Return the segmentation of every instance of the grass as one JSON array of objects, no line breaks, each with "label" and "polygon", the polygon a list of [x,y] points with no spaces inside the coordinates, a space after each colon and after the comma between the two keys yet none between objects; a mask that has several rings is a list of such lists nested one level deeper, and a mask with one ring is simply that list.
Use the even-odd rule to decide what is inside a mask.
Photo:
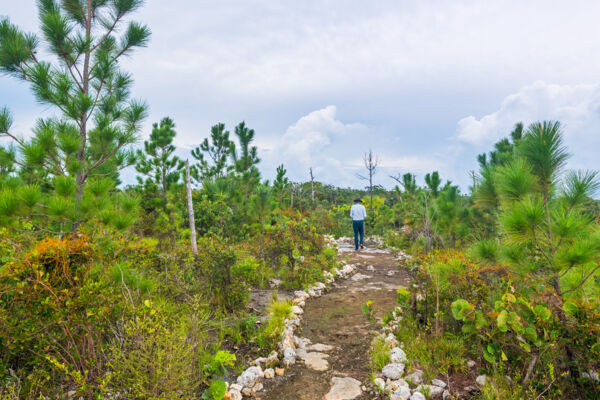
[{"label": "grass", "polygon": [[285,325],[284,321],[292,315],[292,304],[287,301],[274,298],[268,309],[268,319],[267,323],[257,336],[257,343],[261,348],[270,350],[274,349],[284,329]]},{"label": "grass", "polygon": [[370,365],[372,373],[375,375],[381,371],[385,365],[387,365],[390,361],[390,349],[385,342],[385,338],[380,335],[373,339],[371,345],[370,358]]},{"label": "grass", "polygon": [[510,381],[503,376],[498,376],[490,377],[486,380],[486,384],[482,389],[478,399],[483,400],[518,400],[535,398],[535,393],[527,393],[523,387]]},{"label": "grass", "polygon": [[400,325],[396,333],[400,342],[404,343],[404,350],[409,360],[423,369],[426,379],[430,380],[440,375],[446,375],[452,370],[466,372],[466,358],[467,350],[462,339],[448,334],[438,337],[434,337],[427,331],[425,327],[418,326],[416,322],[407,318]]}]

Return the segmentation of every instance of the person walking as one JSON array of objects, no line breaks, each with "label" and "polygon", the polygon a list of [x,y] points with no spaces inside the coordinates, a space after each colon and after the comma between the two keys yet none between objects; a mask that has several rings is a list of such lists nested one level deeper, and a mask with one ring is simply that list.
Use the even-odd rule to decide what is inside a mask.
[{"label": "person walking", "polygon": [[[362,203],[362,198],[356,198],[350,210],[350,215],[353,221],[353,226],[355,246],[355,250],[359,250],[359,244],[361,249],[364,248],[364,221],[367,216],[366,209]],[[360,236],[360,242],[359,239],[359,234]]]}]

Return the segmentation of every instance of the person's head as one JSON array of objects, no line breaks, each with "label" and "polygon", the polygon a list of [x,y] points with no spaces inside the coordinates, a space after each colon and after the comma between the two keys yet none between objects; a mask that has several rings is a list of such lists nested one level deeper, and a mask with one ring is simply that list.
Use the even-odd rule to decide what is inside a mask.
[{"label": "person's head", "polygon": [[361,198],[357,198],[355,199],[354,200],[354,204],[360,204],[362,203],[362,199]]}]

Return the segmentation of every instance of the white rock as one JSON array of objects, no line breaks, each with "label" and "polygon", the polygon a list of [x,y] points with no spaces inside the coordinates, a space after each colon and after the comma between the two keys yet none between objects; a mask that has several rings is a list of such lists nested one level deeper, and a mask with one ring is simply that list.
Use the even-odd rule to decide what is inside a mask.
[{"label": "white rock", "polygon": [[405,399],[409,399],[411,396],[411,391],[409,387],[407,386],[401,386],[395,391],[394,391],[393,395],[395,395]]},{"label": "white rock", "polygon": [[358,397],[362,394],[361,386],[361,382],[353,378],[349,377],[342,378],[338,377],[333,377],[331,381],[332,386],[329,392],[325,395],[324,400],[350,400],[354,399]]},{"label": "white rock", "polygon": [[400,363],[390,363],[385,366],[382,370],[382,374],[387,378],[394,380],[400,379],[403,373],[405,368],[404,364]]},{"label": "white rock", "polygon": [[386,385],[384,380],[381,378],[375,378],[373,382],[375,387],[381,392],[384,391]]},{"label": "white rock", "polygon": [[439,379],[434,379],[431,381],[431,385],[437,386],[443,388],[444,388],[448,385],[445,382]]},{"label": "white rock", "polygon": [[394,334],[393,333],[389,333],[385,339],[385,343],[388,347],[393,348],[398,346],[398,342]]},{"label": "white rock", "polygon": [[267,358],[265,363],[266,365],[270,365],[276,363],[278,360],[278,354],[276,351],[272,351]]},{"label": "white rock", "polygon": [[276,288],[280,286],[282,282],[281,280],[273,278],[272,278],[270,279],[269,280],[269,286],[272,288]]},{"label": "white rock", "polygon": [[476,363],[476,362],[472,360],[468,360],[467,362],[467,366],[468,368],[472,368],[475,367]]},{"label": "white rock", "polygon": [[375,269],[373,265],[368,265],[366,268],[367,271],[374,271]]},{"label": "white rock", "polygon": [[334,349],[334,346],[318,343],[316,344],[310,345],[307,349],[311,351],[324,352],[330,351]]},{"label": "white rock", "polygon": [[292,306],[292,312],[299,315],[304,313],[303,309],[297,305],[293,305],[295,306]]},{"label": "white rock", "polygon": [[394,381],[395,385],[396,384],[398,388],[401,387],[405,387],[410,388],[410,387],[407,381],[403,379],[399,379]]},{"label": "white rock", "polygon": [[390,276],[394,276],[395,272],[396,271],[391,270],[387,272],[386,275],[392,277]]},{"label": "white rock", "polygon": [[450,396],[450,392],[448,390],[444,390],[443,394],[442,395],[442,399],[445,400]]},{"label": "white rock", "polygon": [[328,354],[317,352],[311,352],[307,353],[303,359],[307,367],[317,371],[326,371],[329,367],[329,363],[324,359],[328,357]]},{"label": "white rock", "polygon": [[273,368],[269,368],[264,370],[264,378],[267,379],[271,379],[273,378],[275,373]]},{"label": "white rock", "polygon": [[237,382],[242,385],[246,387],[252,387],[256,382],[258,380],[264,377],[264,374],[260,366],[252,366],[247,369],[237,378]]},{"label": "white rock", "polygon": [[263,384],[259,382],[255,384],[252,388],[253,392],[258,392],[262,390],[264,386],[263,385]]},{"label": "white rock", "polygon": [[393,392],[390,396],[390,400],[408,400],[410,397],[410,390],[409,392],[409,397],[407,397],[394,393]]},{"label": "white rock", "polygon": [[398,347],[394,347],[390,352],[390,361],[393,363],[405,363],[407,362],[407,358],[406,354],[402,349]]},{"label": "white rock", "polygon": [[283,361],[284,365],[288,366],[294,364],[296,361],[296,354],[293,348],[291,347],[285,347],[283,353]]},{"label": "white rock", "polygon": [[405,377],[406,380],[414,385],[418,385],[422,383],[423,379],[423,372],[419,370],[415,370],[413,373],[409,374]]},{"label": "white rock", "polygon": [[296,344],[297,348],[305,348],[309,345],[311,344],[311,340],[307,338],[300,337],[294,336],[294,341]]},{"label": "white rock", "polygon": [[360,273],[356,273],[358,274],[353,275],[351,279],[352,280],[356,282],[362,280],[371,278],[371,276],[362,274]]},{"label": "white rock", "polygon": [[421,384],[414,390],[418,391],[416,392],[427,393],[431,396],[436,396],[442,394],[442,393],[444,389],[438,386],[430,385],[425,385]]},{"label": "white rock", "polygon": [[243,395],[242,397],[241,391],[231,389],[228,393],[230,394],[230,398],[233,400],[243,400]]},{"label": "white rock", "polygon": [[307,291],[307,293],[308,293],[310,297],[317,297],[317,295],[316,291],[311,288],[310,287]]},{"label": "white rock", "polygon": [[486,375],[479,375],[476,379],[476,383],[480,386],[485,386],[487,377]]},{"label": "white rock", "polygon": [[426,400],[426,397],[421,393],[417,391],[415,391],[410,398],[410,400]]},{"label": "white rock", "polygon": [[324,290],[326,289],[326,285],[321,282],[317,282],[314,286],[315,286],[315,289],[320,290]]},{"label": "white rock", "polygon": [[305,300],[309,297],[310,297],[309,294],[304,291],[300,290],[298,291],[294,291],[294,295],[297,299],[298,298]]},{"label": "white rock", "polygon": [[243,389],[243,385],[236,383],[232,383],[229,388],[230,390],[234,390],[239,392]]}]

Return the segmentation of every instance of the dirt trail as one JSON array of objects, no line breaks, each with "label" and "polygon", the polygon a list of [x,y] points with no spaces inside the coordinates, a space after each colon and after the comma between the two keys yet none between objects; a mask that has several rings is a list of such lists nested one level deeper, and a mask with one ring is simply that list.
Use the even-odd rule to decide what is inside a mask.
[{"label": "dirt trail", "polygon": [[[352,244],[345,242],[339,245],[340,258],[358,267],[357,274],[348,279],[337,281],[331,290],[320,297],[307,300],[301,326],[295,335],[308,339],[314,344],[332,345],[334,349],[320,352],[328,364],[326,371],[318,371],[310,368],[301,361],[292,366],[284,376],[265,381],[265,390],[256,396],[263,400],[322,400],[331,389],[333,377],[350,377],[360,381],[362,385],[370,380],[369,357],[369,347],[378,327],[377,323],[368,323],[360,307],[368,300],[373,301],[377,317],[381,317],[396,306],[396,290],[398,285],[408,285],[408,277],[405,271],[397,268],[398,263],[389,252],[373,248],[368,248],[360,252],[354,252]],[[374,395],[363,392],[354,399],[373,399]]]}]

